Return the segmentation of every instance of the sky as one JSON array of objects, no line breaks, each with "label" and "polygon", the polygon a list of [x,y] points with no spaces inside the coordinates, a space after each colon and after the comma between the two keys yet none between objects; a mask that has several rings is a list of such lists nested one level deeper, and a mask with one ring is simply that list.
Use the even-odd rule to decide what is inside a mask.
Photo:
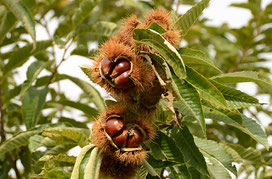
[{"label": "sky", "polygon": [[[232,3],[247,2],[246,0],[211,0],[209,6],[203,13],[202,17],[206,17],[209,19],[208,24],[218,26],[223,23],[227,23],[231,27],[235,28],[239,28],[244,25],[246,25],[251,16],[250,11],[242,9],[228,6]],[[78,56],[71,56],[61,65],[59,69],[59,73],[67,74],[72,76],[77,77],[83,80],[90,81],[83,73],[80,68],[80,66],[86,64],[91,65],[91,60],[84,57]],[[82,90],[68,80],[60,81],[61,90],[64,91],[71,100],[77,100]],[[256,91],[256,85],[252,83],[243,83],[238,85],[238,89],[247,93],[251,95],[254,95]],[[19,72],[16,78],[16,81],[21,84],[26,78],[25,74],[28,66],[35,60],[31,59],[19,69]],[[45,40],[49,38],[45,30],[38,25],[36,26],[37,36],[37,40]],[[49,31],[53,34],[54,30],[57,26],[57,22],[53,20],[49,25],[50,27]],[[270,122],[266,115],[259,114],[263,119],[262,124],[266,126]],[[267,103],[269,102],[267,96],[258,96],[260,102]],[[63,54],[63,50],[59,49],[56,54],[57,56],[57,61],[59,62]],[[74,111],[71,117],[77,119],[81,119],[80,112]],[[189,6],[184,6],[179,8],[179,12],[183,14],[185,12],[191,7]],[[94,85],[102,92],[103,96],[107,96],[107,94],[104,89],[103,89],[97,85]],[[79,152],[78,148],[77,148],[70,152],[71,154],[76,156]],[[267,4],[272,2],[272,0],[263,0],[263,7]],[[40,76],[48,75],[48,72],[43,71]],[[269,138],[270,145],[272,145],[272,138]],[[45,17],[50,19],[50,14]],[[96,48],[95,44],[92,48]],[[69,50],[67,54],[71,53]]]}]

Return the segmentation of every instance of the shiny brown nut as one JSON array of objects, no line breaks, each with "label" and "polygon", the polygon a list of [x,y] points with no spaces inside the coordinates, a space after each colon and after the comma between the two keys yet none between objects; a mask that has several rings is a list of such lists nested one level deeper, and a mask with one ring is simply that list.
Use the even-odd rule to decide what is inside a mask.
[{"label": "shiny brown nut", "polygon": [[111,61],[111,60],[106,57],[107,58],[105,58],[102,60],[100,66],[101,64],[101,71],[105,77],[108,77],[111,72],[113,67],[114,67],[114,62]]},{"label": "shiny brown nut", "polygon": [[122,60],[118,60],[116,66],[114,67],[110,76],[113,78],[117,77],[126,71],[130,70],[131,66],[130,62],[124,59],[120,59]]},{"label": "shiny brown nut", "polygon": [[116,136],[112,137],[112,139],[115,145],[116,145],[120,148],[125,147],[127,145],[128,133],[128,128],[126,127],[124,127]]},{"label": "shiny brown nut", "polygon": [[124,88],[122,89],[126,88],[131,87],[133,84],[129,77],[129,71],[126,71],[120,75],[113,80],[114,85],[118,88]]},{"label": "shiny brown nut", "polygon": [[115,136],[119,131],[123,128],[124,124],[122,119],[114,118],[110,118],[112,119],[107,120],[105,129],[108,135],[111,137]]},{"label": "shiny brown nut", "polygon": [[134,148],[139,147],[140,143],[141,145],[142,140],[142,136],[141,132],[137,129],[136,128],[131,130],[129,135],[127,147],[130,148]]}]

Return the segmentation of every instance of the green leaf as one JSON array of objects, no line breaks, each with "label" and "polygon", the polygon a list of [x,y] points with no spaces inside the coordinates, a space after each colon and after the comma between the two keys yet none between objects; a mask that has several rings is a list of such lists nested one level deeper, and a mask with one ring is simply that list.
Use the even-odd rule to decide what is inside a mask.
[{"label": "green leaf", "polygon": [[2,1],[7,8],[12,12],[15,17],[23,23],[25,28],[31,36],[35,44],[36,41],[36,38],[35,25],[34,21],[30,12],[27,8],[23,3],[22,1],[18,0],[2,0]]},{"label": "green leaf", "polygon": [[268,143],[266,134],[265,133],[262,129],[259,124],[257,124],[254,120],[247,117],[242,114],[241,115],[241,120],[242,118],[241,124],[237,123],[237,119],[236,121],[237,115],[239,118],[238,114],[234,114],[234,112],[231,116],[231,112],[225,110],[221,110],[214,108],[205,106],[203,107],[204,113],[206,118],[209,118],[224,122],[226,124],[230,125],[239,129],[250,136],[251,137],[259,143],[263,145],[263,146],[267,148],[268,147]]},{"label": "green leaf", "polygon": [[10,57],[8,62],[5,66],[3,71],[4,73],[5,74],[13,69],[22,65],[26,62],[28,58],[46,49],[52,45],[52,41],[50,40],[46,40],[44,41],[39,41],[36,43],[36,47],[33,51],[33,44],[29,44],[21,48],[17,49],[13,51],[11,57]]},{"label": "green leaf", "polygon": [[151,29],[161,34],[165,33],[166,32],[167,32],[165,29],[155,22],[154,22],[147,28],[150,29]]},{"label": "green leaf", "polygon": [[182,48],[178,50],[184,62],[187,66],[201,65],[202,68],[206,68],[205,69],[210,71],[211,70],[215,71],[218,74],[222,74],[222,71],[214,65],[212,61],[208,59],[207,58],[204,52],[201,51],[188,48]]},{"label": "green leaf", "polygon": [[160,178],[161,178],[152,166],[144,159],[143,161],[143,165],[151,176],[156,176]]},{"label": "green leaf", "polygon": [[35,80],[42,70],[51,64],[51,62],[43,63],[45,62],[36,61],[32,63],[29,67],[27,71],[27,80],[23,83],[21,91],[21,95],[24,96],[24,95],[31,86],[32,84]]},{"label": "green leaf", "polygon": [[22,100],[23,119],[27,129],[29,129],[35,126],[38,122],[39,117],[41,110],[42,110],[45,103],[46,97],[48,92],[48,88],[44,88],[40,90],[35,89],[37,88],[31,87],[26,93]]},{"label": "green leaf", "polygon": [[43,130],[42,134],[45,136],[57,141],[57,142],[71,144],[77,144],[82,147],[83,146],[87,145],[88,143],[89,130],[80,129],[71,127],[56,127],[52,128],[47,128]]},{"label": "green leaf", "polygon": [[94,119],[95,116],[97,116],[98,112],[97,110],[93,108],[88,105],[80,103],[81,102],[76,102],[68,100],[61,100],[57,101],[50,101],[46,103],[49,104],[60,104],[66,106],[67,106],[77,109],[81,111],[85,114],[92,119]]},{"label": "green leaf", "polygon": [[193,86],[198,89],[199,93],[200,91],[200,96],[208,101],[217,105],[219,105],[225,107],[227,106],[227,104],[224,97],[220,91],[206,78],[199,73],[193,69],[189,67],[186,68],[187,73],[187,77],[186,81],[187,81]]},{"label": "green leaf", "polygon": [[190,28],[197,20],[201,14],[204,9],[208,6],[210,0],[202,0],[195,5],[182,16],[175,22],[176,26],[181,30],[181,35],[184,36],[185,36]]},{"label": "green leaf", "polygon": [[184,161],[183,156],[180,150],[178,149],[174,140],[162,132],[158,131],[155,139],[152,143],[158,144],[160,147],[161,152],[167,160],[184,164]]},{"label": "green leaf", "polygon": [[204,157],[203,156],[197,147],[194,142],[194,139],[188,128],[186,126],[182,126],[182,130],[178,125],[175,125],[173,129],[171,131],[171,138],[174,139],[175,142],[177,146],[181,151],[182,152],[184,157],[184,161],[190,166],[194,168],[204,175],[209,175]]},{"label": "green leaf", "polygon": [[171,173],[175,179],[192,179],[192,178],[187,167],[185,166],[187,165],[175,165],[177,166],[169,167],[171,172]]},{"label": "green leaf", "polygon": [[31,153],[32,151],[32,153],[36,151],[40,146],[41,148],[41,143],[44,138],[43,136],[39,135],[33,135],[35,136],[31,136],[29,139],[29,144],[28,146]]},{"label": "green leaf", "polygon": [[60,179],[69,179],[70,177],[70,173],[61,168],[53,168],[46,172],[45,176],[42,176],[42,178],[47,179],[57,178]]},{"label": "green leaf", "polygon": [[263,130],[259,124],[254,120],[245,116],[246,115],[241,114],[241,116],[243,120],[243,124],[245,127],[246,128],[250,131],[251,131],[252,135],[250,135],[252,138],[264,146],[268,151],[269,145],[266,133]]},{"label": "green leaf", "polygon": [[100,37],[105,37],[109,38],[113,36],[118,30],[118,28],[117,24],[109,21],[99,21],[94,24],[88,25],[81,25],[78,31],[78,34],[82,35],[85,34],[90,34],[91,36]]},{"label": "green leaf", "polygon": [[84,0],[80,3],[80,7],[77,9],[72,18],[72,22],[74,27],[77,27],[83,20],[89,16],[93,9],[96,5],[95,1],[93,0]]},{"label": "green leaf", "polygon": [[70,80],[80,87],[83,91],[92,101],[100,111],[103,111],[105,109],[104,102],[104,101],[99,92],[89,83],[85,81],[78,79],[78,78],[67,75],[62,74],[57,76],[68,79]]},{"label": "green leaf", "polygon": [[28,139],[32,136],[39,133],[40,132],[36,130],[34,131],[25,131],[17,134],[0,145],[0,155],[2,155],[6,153],[7,152],[11,151],[24,145],[27,145],[29,141]]},{"label": "green leaf", "polygon": [[210,140],[203,139],[195,137],[194,136],[194,140],[199,149],[204,152],[218,161],[225,167],[229,170],[235,175],[237,175],[237,172],[235,166],[232,166],[233,159],[231,155],[219,144],[214,141]]},{"label": "green leaf", "polygon": [[206,126],[204,116],[202,109],[201,100],[200,102],[200,97],[197,91],[192,85],[185,81],[181,82],[173,72],[172,74],[172,78],[176,85],[178,89],[179,93],[178,98],[179,96],[179,101],[174,104],[174,107],[178,108],[181,113],[185,112],[181,109],[185,108],[191,115],[197,119],[201,127],[204,136],[206,136]]},{"label": "green leaf", "polygon": [[133,39],[134,37],[136,43],[139,43],[147,45],[153,48],[159,52],[161,54],[174,70],[175,74],[181,79],[187,78],[186,77],[186,71],[184,63],[180,55],[176,49],[161,35],[157,32],[151,29],[134,29],[133,34]]},{"label": "green leaf", "polygon": [[102,162],[103,156],[103,152],[99,147],[95,147],[92,151],[90,158],[84,170],[84,178],[86,178],[99,179],[99,175],[100,167]]},{"label": "green leaf", "polygon": [[211,176],[213,176],[213,178],[219,178],[230,179],[232,178],[227,170],[222,166],[220,162],[216,160],[211,156],[208,154],[204,152],[203,153],[206,158],[208,158],[209,161],[207,165],[208,165],[208,168]]},{"label": "green leaf", "polygon": [[74,119],[69,118],[65,117],[61,117],[60,119],[59,117],[59,122],[64,122],[70,124],[72,128],[73,127],[82,128],[89,129],[86,123],[80,122],[82,121],[77,121]]},{"label": "green leaf", "polygon": [[51,154],[42,156],[39,160],[40,161],[46,162],[47,164],[48,165],[52,165],[47,168],[49,168],[57,166],[68,166],[75,163],[76,161],[76,157],[72,156],[68,156],[67,154],[63,154],[61,153],[57,155],[53,155]]},{"label": "green leaf", "polygon": [[77,179],[79,178],[79,174],[80,166],[84,158],[86,158],[87,152],[90,157],[91,150],[92,151],[95,147],[95,146],[91,144],[89,145],[88,145],[81,149],[80,153],[79,154],[76,159],[76,162],[73,169],[71,179]]},{"label": "green leaf", "polygon": [[7,33],[16,25],[16,19],[14,15],[10,12],[6,12],[5,17],[4,15],[4,19],[2,19],[2,22],[0,26],[0,45],[4,39],[5,38]]},{"label": "green leaf", "polygon": [[222,93],[225,98],[228,105],[228,109],[235,109],[246,108],[252,106],[260,106],[260,104],[257,99],[241,91],[231,87],[222,85],[213,80],[210,80],[217,88]]},{"label": "green leaf", "polygon": [[260,164],[264,162],[263,158],[262,157],[261,151],[255,149],[251,147],[245,148],[241,145],[237,144],[225,144],[235,150],[243,160],[251,161],[252,162],[256,163],[260,163]]},{"label": "green leaf", "polygon": [[260,73],[251,71],[242,71],[240,72],[229,73],[218,75],[219,76],[214,76],[211,78],[209,79],[212,79],[220,83],[225,84],[231,84],[245,82],[256,82],[257,84],[271,92],[272,92],[272,82],[266,78],[263,77]]}]

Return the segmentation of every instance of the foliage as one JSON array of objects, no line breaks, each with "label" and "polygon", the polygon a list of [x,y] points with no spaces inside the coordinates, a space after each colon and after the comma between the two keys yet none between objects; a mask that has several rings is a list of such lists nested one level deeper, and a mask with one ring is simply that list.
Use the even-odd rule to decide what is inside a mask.
[{"label": "foliage", "polygon": [[[271,178],[271,147],[268,142],[267,137],[272,135],[271,104],[263,104],[256,99],[261,95],[266,95],[272,103],[271,69],[266,66],[270,59],[267,54],[272,52],[272,28],[270,23],[272,15],[272,2],[265,7],[261,6],[262,1],[253,0],[232,6],[249,10],[253,14],[247,25],[238,29],[230,28],[226,23],[219,27],[208,26],[205,18],[198,19],[202,12],[209,5],[209,0],[203,0],[197,3],[193,1],[183,1],[179,5],[171,0],[141,1],[127,0],[123,1],[85,0],[72,1],[66,0],[2,0],[0,4],[0,102],[1,112],[0,178],[10,178],[14,174],[18,178],[79,178],[89,177],[97,179],[103,154],[100,149],[91,145],[88,139],[90,132],[89,125],[107,105],[108,101],[93,84],[73,76],[59,73],[59,68],[72,54],[92,59],[97,49],[90,50],[93,44],[100,44],[116,33],[123,17],[133,13],[142,18],[150,9],[161,6],[171,11],[174,6],[186,4],[193,5],[189,11],[182,15],[172,11],[172,17],[181,32],[183,45],[176,49],[162,37],[163,31],[159,25],[154,24],[148,29],[134,29],[134,43],[147,45],[157,50],[161,56],[149,54],[157,60],[167,77],[167,81],[161,81],[172,94],[160,100],[154,122],[158,129],[156,139],[146,146],[150,151],[150,155],[138,172],[138,178],[152,177],[193,178],[231,178],[229,171],[237,177],[250,176],[257,178]],[[73,100],[60,89],[63,80],[68,80],[79,87],[83,91],[79,99]],[[236,89],[238,83],[253,82],[258,86],[254,97]],[[49,34],[47,40],[36,40],[38,32],[34,30],[38,25]],[[25,82],[17,82],[17,72],[28,64]],[[76,159],[69,150],[77,146],[83,148]],[[261,113],[266,115],[270,122],[268,126],[259,126],[262,121]],[[82,121],[71,117],[74,110],[80,111]],[[63,57],[58,59],[55,52],[63,50]],[[56,21],[56,29],[52,30],[49,25],[52,21]],[[16,161],[21,161],[23,167],[16,165]],[[87,73],[87,69],[82,66],[82,70]]]}]

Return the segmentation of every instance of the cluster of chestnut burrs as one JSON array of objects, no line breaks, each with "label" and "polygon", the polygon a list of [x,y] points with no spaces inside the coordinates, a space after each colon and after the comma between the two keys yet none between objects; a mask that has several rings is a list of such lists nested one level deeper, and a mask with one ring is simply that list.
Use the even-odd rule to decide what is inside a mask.
[{"label": "cluster of chestnut burrs", "polygon": [[107,90],[113,97],[117,99],[118,103],[111,105],[99,116],[98,120],[94,123],[92,131],[92,142],[104,151],[104,157],[102,161],[100,172],[101,176],[110,176],[116,178],[130,178],[135,175],[136,171],[146,157],[148,152],[144,148],[145,143],[153,139],[155,135],[155,129],[152,123],[151,118],[154,112],[164,90],[161,86],[150,63],[138,53],[141,51],[157,53],[155,50],[145,45],[136,45],[133,40],[133,30],[136,28],[147,28],[154,22],[158,24],[165,29],[164,38],[169,41],[173,46],[179,44],[179,32],[173,27],[171,19],[168,12],[162,9],[153,10],[140,22],[135,15],[125,20],[124,24],[121,28],[120,32],[106,42],[100,47],[98,55],[95,58],[95,63],[90,68],[91,73],[87,75],[94,81],[99,84]]}]

